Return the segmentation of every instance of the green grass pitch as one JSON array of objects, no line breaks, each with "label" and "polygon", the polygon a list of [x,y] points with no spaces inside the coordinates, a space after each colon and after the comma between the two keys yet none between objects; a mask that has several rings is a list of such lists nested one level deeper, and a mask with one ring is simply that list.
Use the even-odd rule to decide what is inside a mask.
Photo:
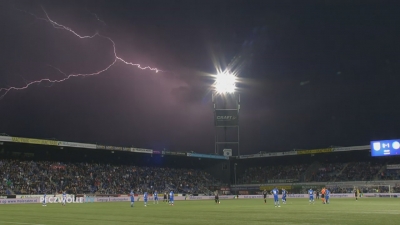
[{"label": "green grass pitch", "polygon": [[323,205],[318,199],[313,206],[309,204],[307,199],[288,199],[288,203],[279,208],[273,207],[273,201],[269,199],[265,205],[261,199],[221,200],[221,204],[217,205],[213,200],[183,201],[176,201],[174,206],[169,206],[162,202],[155,206],[152,202],[145,208],[142,202],[136,202],[132,209],[129,202],[72,204],[63,207],[59,204],[48,204],[45,208],[39,204],[28,204],[0,205],[0,224],[41,225],[98,225],[157,224],[188,225],[206,224],[211,225],[241,225],[264,224],[342,224],[360,225],[373,224],[400,224],[400,199],[394,198],[389,199],[375,198],[363,198],[357,201],[353,199],[332,199],[330,205]]}]

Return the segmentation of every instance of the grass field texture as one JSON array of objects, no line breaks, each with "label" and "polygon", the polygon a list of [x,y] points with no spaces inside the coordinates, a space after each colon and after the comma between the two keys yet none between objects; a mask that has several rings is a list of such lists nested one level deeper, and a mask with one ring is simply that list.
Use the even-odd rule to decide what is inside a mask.
[{"label": "grass field texture", "polygon": [[357,201],[353,199],[332,199],[330,205],[323,205],[319,200],[310,206],[307,199],[288,199],[287,204],[279,208],[275,208],[271,199],[265,205],[261,199],[254,199],[222,200],[220,205],[215,204],[213,200],[183,201],[177,201],[173,207],[161,202],[157,205],[152,202],[145,208],[142,202],[135,202],[135,207],[130,207],[130,202],[102,203],[68,204],[64,207],[59,204],[49,204],[45,207],[39,204],[28,204],[0,205],[0,224],[41,225],[104,225],[151,224],[195,225],[199,224],[216,225],[241,225],[264,224],[342,224],[360,225],[373,224],[385,225],[390,224],[400,224],[400,199],[394,198],[389,199],[375,198],[364,198]]}]

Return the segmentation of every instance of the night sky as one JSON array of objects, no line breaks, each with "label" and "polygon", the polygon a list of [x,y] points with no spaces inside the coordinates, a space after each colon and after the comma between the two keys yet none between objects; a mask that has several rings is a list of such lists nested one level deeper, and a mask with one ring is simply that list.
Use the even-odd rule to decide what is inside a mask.
[{"label": "night sky", "polygon": [[340,146],[368,145],[370,140],[400,138],[400,53],[400,2],[394,1],[296,1],[175,0],[111,1],[0,1],[0,88],[24,86],[26,82],[44,78],[59,79],[64,77],[55,67],[66,73],[91,73],[104,68],[114,60],[112,44],[104,38],[80,39],[67,31],[53,28],[51,24],[29,14],[45,18],[41,5],[53,20],[70,28],[82,35],[93,35],[96,31],[115,40],[117,54],[126,60],[146,66],[156,67],[166,72],[155,73],[149,70],[142,70],[119,62],[101,75],[85,78],[73,78],[58,84],[42,83],[20,91],[11,91],[0,100],[0,131],[11,136],[42,138],[120,146],[129,146],[176,151],[214,153],[214,128],[211,95],[212,75],[217,73],[213,62],[218,62],[223,69],[234,60],[240,68],[238,86],[241,96],[240,129],[241,154],[250,154],[262,151],[283,151]]}]

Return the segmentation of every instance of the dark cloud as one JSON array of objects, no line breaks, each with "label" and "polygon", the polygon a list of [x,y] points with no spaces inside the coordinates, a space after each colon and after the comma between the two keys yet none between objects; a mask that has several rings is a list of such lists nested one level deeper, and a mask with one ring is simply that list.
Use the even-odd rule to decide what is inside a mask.
[{"label": "dark cloud", "polygon": [[283,1],[276,3],[260,1],[31,1],[12,1],[2,3],[0,17],[2,34],[0,38],[0,87],[19,86],[36,79],[47,78],[57,79],[65,76],[56,69],[69,73],[87,73],[102,69],[113,61],[112,47],[107,39],[82,40],[63,30],[55,29],[46,21],[35,19],[30,13],[43,17],[42,5],[53,19],[87,36],[97,32],[110,37],[115,41],[118,54],[126,60],[163,69],[160,73],[138,69],[120,62],[102,75],[86,78],[75,78],[63,83],[34,85],[24,91],[12,91],[0,101],[0,131],[11,135],[44,138],[54,137],[63,140],[157,148],[166,148],[182,151],[214,152],[214,133],[210,86],[214,82],[210,75],[216,73],[213,62],[221,64],[223,68],[233,62],[240,72],[239,90],[242,98],[240,116],[242,153],[289,150],[295,148],[315,148],[333,145],[352,145],[367,144],[371,139],[396,137],[397,117],[399,109],[395,103],[400,96],[397,90],[399,63],[399,46],[396,34],[398,30],[399,14],[393,11],[396,5],[383,3],[376,4],[336,1]]}]

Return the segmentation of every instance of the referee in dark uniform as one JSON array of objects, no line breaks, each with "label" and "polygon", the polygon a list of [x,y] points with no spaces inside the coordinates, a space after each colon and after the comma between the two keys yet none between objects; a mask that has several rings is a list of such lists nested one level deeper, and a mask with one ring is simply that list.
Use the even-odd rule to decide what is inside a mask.
[{"label": "referee in dark uniform", "polygon": [[267,193],[266,189],[264,189],[263,194],[262,192],[264,199],[264,203],[266,203],[267,199],[267,195],[268,191]]},{"label": "referee in dark uniform", "polygon": [[220,203],[219,198],[219,196],[218,191],[215,191],[215,203],[219,203],[218,204]]},{"label": "referee in dark uniform", "polygon": [[167,193],[165,192],[164,191],[163,202],[167,202],[168,203],[167,197]]}]

